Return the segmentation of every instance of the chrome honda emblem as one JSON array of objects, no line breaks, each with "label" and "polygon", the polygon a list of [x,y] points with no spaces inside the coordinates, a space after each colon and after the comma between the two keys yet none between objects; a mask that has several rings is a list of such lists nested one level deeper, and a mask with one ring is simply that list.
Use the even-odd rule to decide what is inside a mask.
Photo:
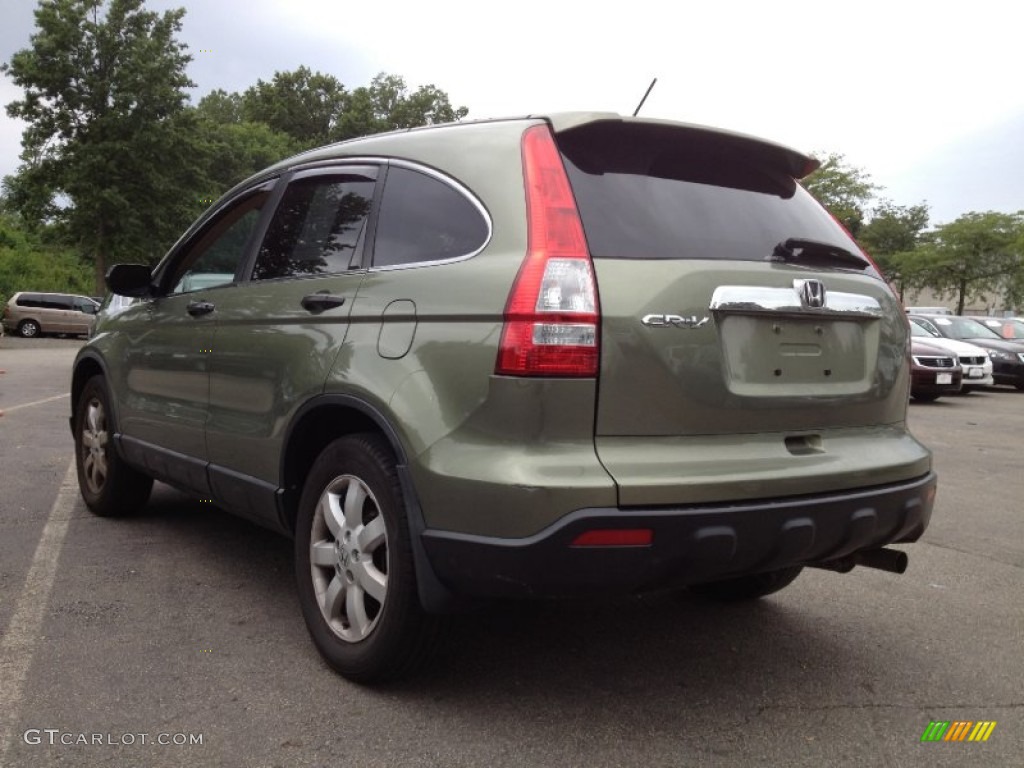
[{"label": "chrome honda emblem", "polygon": [[794,288],[798,293],[802,306],[809,308],[823,308],[826,303],[826,290],[824,285],[821,281],[814,279],[794,280]]}]

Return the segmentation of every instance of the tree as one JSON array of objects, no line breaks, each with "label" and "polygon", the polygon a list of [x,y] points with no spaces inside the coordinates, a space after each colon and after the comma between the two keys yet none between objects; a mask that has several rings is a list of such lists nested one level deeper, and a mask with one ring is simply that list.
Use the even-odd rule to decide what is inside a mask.
[{"label": "tree", "polygon": [[938,227],[930,237],[930,243],[923,248],[922,279],[925,285],[956,299],[958,315],[962,313],[967,300],[975,300],[987,303],[990,295],[1006,294],[1008,290],[1020,277],[1024,262],[1019,246],[1024,223],[1024,212],[1009,214],[990,211],[966,213],[952,222]]},{"label": "tree", "polygon": [[865,216],[864,212],[867,204],[879,187],[870,181],[870,175],[862,169],[847,164],[844,155],[837,153],[830,153],[823,158],[815,156],[821,162],[820,167],[801,181],[802,185],[847,228],[853,236],[858,237]]},{"label": "tree", "polygon": [[913,206],[899,206],[884,198],[873,210],[871,220],[861,227],[858,237],[859,241],[877,262],[887,280],[898,288],[899,298],[903,300],[907,287],[914,287],[918,274],[916,251],[921,240],[922,232],[927,228],[929,221],[928,205],[924,203]]},{"label": "tree", "polygon": [[36,29],[29,48],[18,51],[0,69],[24,90],[24,97],[7,105],[7,114],[29,122],[23,136],[22,164],[15,178],[6,184],[7,199],[29,220],[59,222],[68,236],[94,264],[96,289],[100,293],[108,260],[153,259],[181,228],[182,222],[195,209],[194,192],[202,174],[196,163],[194,119],[184,114],[186,99],[184,89],[193,85],[184,72],[191,58],[176,38],[184,12],[183,8],[159,14],[144,10],[142,0],[41,0],[35,13]]},{"label": "tree", "polygon": [[[1005,284],[1004,294],[1005,308],[1012,309],[1019,309],[1024,306],[1024,263],[1022,263],[1008,279]],[[1019,258],[1024,262],[1024,226],[1021,226],[1014,249]],[[1024,221],[1024,211],[1019,211],[1016,215]]]},{"label": "tree", "polygon": [[[4,305],[14,292],[30,288],[34,290],[91,294],[91,270],[68,248],[55,244],[46,229],[31,231],[17,214],[0,210],[0,305]],[[1,210],[5,201],[0,200]]]},{"label": "tree", "polygon": [[278,132],[289,135],[303,148],[311,148],[327,143],[336,122],[345,107],[347,93],[342,83],[332,76],[312,71],[304,65],[292,72],[276,72],[271,82],[259,80],[241,96],[242,118],[247,121],[263,123]]},{"label": "tree", "polygon": [[446,93],[432,85],[425,85],[410,93],[404,79],[399,76],[379,73],[372,81],[369,87],[361,87],[354,90],[345,101],[344,109],[331,132],[331,139],[337,141],[387,131],[460,120],[468,114],[468,109],[464,106],[453,108]]},{"label": "tree", "polygon": [[199,198],[205,204],[244,179],[268,166],[294,154],[305,148],[298,140],[263,123],[245,119],[242,97],[238,94],[216,90],[204,97],[194,109],[200,135],[206,186]]},{"label": "tree", "polygon": [[215,89],[201,99],[196,108],[199,115],[217,123],[231,124],[244,121],[243,108],[243,100],[241,95],[237,93],[229,93],[221,89]]}]

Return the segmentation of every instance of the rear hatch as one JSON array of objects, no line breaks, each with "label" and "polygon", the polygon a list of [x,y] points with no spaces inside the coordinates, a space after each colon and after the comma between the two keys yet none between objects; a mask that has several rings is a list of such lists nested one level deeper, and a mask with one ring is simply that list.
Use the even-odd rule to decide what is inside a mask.
[{"label": "rear hatch", "polygon": [[598,454],[619,485],[621,504],[678,504],[806,494],[894,482],[923,474],[929,468],[928,452],[907,434],[904,425],[908,392],[907,323],[894,296],[850,236],[794,180],[815,166],[809,158],[782,147],[748,137],[678,124],[622,119],[604,119],[573,126],[556,133],[595,266],[601,313],[601,361],[595,435]]}]

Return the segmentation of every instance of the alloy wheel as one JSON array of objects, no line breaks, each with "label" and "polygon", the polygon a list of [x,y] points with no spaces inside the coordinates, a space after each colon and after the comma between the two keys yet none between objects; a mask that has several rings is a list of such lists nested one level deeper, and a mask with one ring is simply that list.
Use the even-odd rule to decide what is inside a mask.
[{"label": "alloy wheel", "polygon": [[373,493],[363,481],[353,475],[341,475],[330,482],[318,501],[313,520],[310,542],[310,566],[315,595],[323,617],[335,635],[347,642],[356,643],[368,637],[376,626],[386,599],[388,583],[388,539],[384,520]]}]

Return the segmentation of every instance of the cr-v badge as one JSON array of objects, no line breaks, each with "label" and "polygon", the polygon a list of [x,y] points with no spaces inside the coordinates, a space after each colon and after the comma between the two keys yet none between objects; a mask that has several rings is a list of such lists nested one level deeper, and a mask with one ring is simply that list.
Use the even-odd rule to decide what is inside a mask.
[{"label": "cr-v badge", "polygon": [[688,317],[672,314],[648,314],[640,320],[645,325],[653,327],[661,327],[698,328],[708,323],[710,318],[706,316],[699,318],[695,315]]}]

